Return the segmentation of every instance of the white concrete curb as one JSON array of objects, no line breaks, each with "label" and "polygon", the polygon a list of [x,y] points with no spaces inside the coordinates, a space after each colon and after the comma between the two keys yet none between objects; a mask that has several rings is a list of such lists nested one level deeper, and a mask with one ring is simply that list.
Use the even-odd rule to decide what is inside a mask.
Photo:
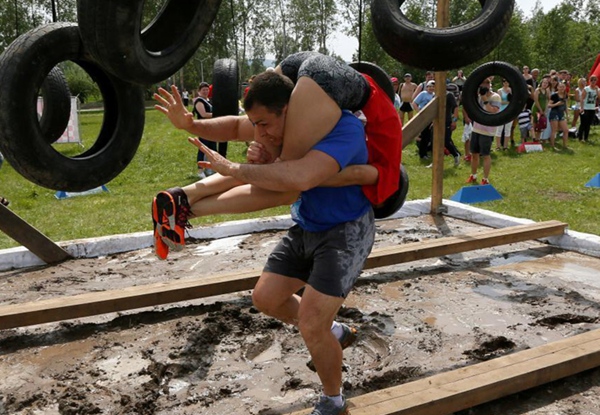
[{"label": "white concrete curb", "polygon": [[[60,242],[59,245],[75,258],[91,258],[152,247],[152,231]],[[227,222],[205,227],[200,227],[189,230],[189,235],[194,238],[201,239],[216,239],[276,229],[287,229],[293,223],[289,215],[268,218],[243,220]],[[475,223],[496,228],[525,224],[535,222],[528,219],[511,217],[468,205],[444,199],[443,203],[447,208],[447,216],[465,220]],[[564,236],[545,238],[549,243],[564,249],[580,252],[589,255],[600,257],[600,237],[595,235],[572,231],[567,231]],[[24,247],[0,250],[0,271],[45,265],[43,261]],[[430,213],[431,199],[418,200],[406,202],[400,211],[393,215],[389,219],[426,215]]]}]

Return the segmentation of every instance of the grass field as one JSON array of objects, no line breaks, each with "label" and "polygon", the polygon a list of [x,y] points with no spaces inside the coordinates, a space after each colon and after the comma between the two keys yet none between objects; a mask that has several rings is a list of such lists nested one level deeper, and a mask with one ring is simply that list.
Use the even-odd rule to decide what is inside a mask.
[{"label": "grass field", "polygon": [[[0,194],[10,200],[12,210],[50,238],[59,241],[151,230],[150,201],[157,192],[168,187],[181,186],[196,181],[196,150],[186,141],[187,133],[174,129],[163,115],[154,110],[147,110],[146,125],[143,139],[134,159],[125,171],[107,185],[110,192],[60,200],[55,198],[55,191],[43,188],[28,181],[15,172],[6,161],[0,172]],[[477,204],[482,208],[518,217],[529,218],[536,221],[555,219],[569,223],[570,229],[600,235],[600,224],[598,210],[600,203],[600,188],[585,188],[586,183],[600,171],[600,128],[593,126],[590,144],[582,144],[571,138],[569,151],[553,151],[546,148],[542,153],[519,154],[514,149],[504,152],[494,152],[490,181],[503,196],[502,200]],[[431,196],[432,171],[417,157],[415,144],[411,144],[404,150],[403,161],[410,178],[409,200],[421,199]],[[452,157],[445,157],[443,198],[449,198],[463,186],[470,172],[470,166],[464,162],[454,168]],[[102,112],[80,113],[81,134],[86,148],[93,143],[102,120]],[[242,215],[223,215],[193,219],[194,226],[236,219],[270,216],[289,213],[286,206],[254,214]],[[242,162],[246,145],[242,143],[229,143],[229,158]],[[77,144],[60,144],[55,147],[62,153],[71,155],[82,151]],[[0,232],[0,249],[19,245]],[[459,127],[453,136],[459,150],[463,152],[461,140],[462,131]]]}]

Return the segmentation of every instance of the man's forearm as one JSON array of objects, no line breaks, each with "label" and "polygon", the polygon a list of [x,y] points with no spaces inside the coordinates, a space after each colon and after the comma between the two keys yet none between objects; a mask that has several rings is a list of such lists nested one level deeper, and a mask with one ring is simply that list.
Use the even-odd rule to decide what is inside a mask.
[{"label": "man's forearm", "polygon": [[224,116],[215,118],[198,120],[194,120],[192,124],[184,130],[193,135],[217,142],[232,141],[253,141],[253,132],[252,125],[246,116]]},{"label": "man's forearm", "polygon": [[366,164],[364,165],[351,165],[346,167],[337,174],[321,183],[320,186],[325,187],[340,187],[354,185],[373,185],[377,183],[379,174],[378,169],[371,165]]},{"label": "man's forearm", "polygon": [[334,160],[322,153],[312,151],[301,160],[284,161],[266,165],[262,165],[231,163],[225,174],[233,177],[241,181],[255,185],[264,189],[279,191],[305,191],[318,186],[326,180],[338,173],[339,167]]}]

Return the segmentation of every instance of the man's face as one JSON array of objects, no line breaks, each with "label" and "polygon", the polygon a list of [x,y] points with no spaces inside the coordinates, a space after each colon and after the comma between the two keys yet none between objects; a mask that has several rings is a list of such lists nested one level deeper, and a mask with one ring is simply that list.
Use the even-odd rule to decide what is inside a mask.
[{"label": "man's face", "polygon": [[285,122],[285,118],[287,110],[287,106],[285,106],[279,115],[271,111],[266,107],[262,105],[257,105],[247,112],[247,116],[254,125],[255,129],[255,133],[258,137],[257,141],[265,143],[267,142],[277,146],[282,145]]}]

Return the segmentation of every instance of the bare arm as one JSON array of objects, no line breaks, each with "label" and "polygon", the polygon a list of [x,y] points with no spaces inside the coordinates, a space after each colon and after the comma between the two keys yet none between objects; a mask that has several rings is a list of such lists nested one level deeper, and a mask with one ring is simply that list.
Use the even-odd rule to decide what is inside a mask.
[{"label": "bare arm", "polygon": [[320,186],[325,187],[340,187],[354,185],[375,185],[378,180],[378,169],[371,165],[349,165],[335,175],[321,183]]},{"label": "bare arm", "polygon": [[[327,187],[340,187],[352,185],[373,185],[377,183],[378,177],[378,169],[370,165],[349,165],[343,169],[337,174],[321,183],[320,186]],[[273,162],[275,158],[272,156],[264,145],[255,141],[251,143],[248,149],[248,162],[253,163],[263,164]]]},{"label": "bare arm", "polygon": [[421,91],[422,93],[423,88],[423,84],[421,82],[417,87],[413,93],[412,98],[413,102],[414,100]]},{"label": "bare arm", "polygon": [[210,112],[206,111],[205,106],[198,100],[196,103],[195,108],[203,119],[205,119],[212,118],[213,114]]},{"label": "bare arm", "polygon": [[198,163],[204,167],[209,167],[223,175],[233,177],[241,181],[255,185],[264,189],[278,191],[304,191],[318,186],[327,179],[338,173],[339,166],[336,160],[330,156],[318,150],[311,150],[301,159],[261,165],[234,163],[224,158],[214,151],[205,146],[196,138],[189,138],[189,141],[197,147],[205,154],[208,161]]},{"label": "bare arm", "polygon": [[176,128],[184,130],[193,135],[202,137],[210,140],[219,142],[226,141],[253,141],[254,129],[249,119],[245,116],[227,116],[211,119],[195,120],[192,113],[187,110],[183,104],[183,101],[176,87],[172,85],[170,93],[163,88],[159,88],[159,93],[154,93],[154,98],[158,103],[155,108],[167,116],[167,117]]},{"label": "bare arm", "polygon": [[536,89],[535,93],[534,94],[534,100],[535,104],[538,109],[538,112],[543,113],[544,109],[541,108],[539,101],[539,89]]}]

